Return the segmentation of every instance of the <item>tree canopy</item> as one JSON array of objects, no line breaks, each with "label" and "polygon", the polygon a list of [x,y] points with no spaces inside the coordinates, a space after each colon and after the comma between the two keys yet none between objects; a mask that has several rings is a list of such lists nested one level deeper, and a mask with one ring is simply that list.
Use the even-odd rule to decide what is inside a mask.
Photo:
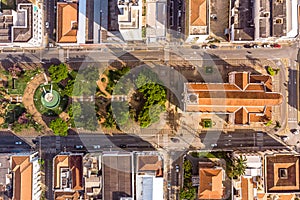
[{"label": "tree canopy", "polygon": [[66,95],[70,97],[72,96],[73,92],[74,84],[74,80],[68,80],[67,84],[63,90],[62,93],[62,95]]},{"label": "tree canopy", "polygon": [[241,155],[238,157],[232,158],[231,162],[227,164],[227,173],[230,178],[238,178],[240,176],[245,174],[246,166],[247,168],[246,161],[248,160]]},{"label": "tree canopy", "polygon": [[67,136],[68,126],[68,124],[60,118],[56,118],[58,119],[53,120],[50,122],[50,126],[49,127],[53,130],[54,134],[54,135],[59,136]]},{"label": "tree canopy", "polygon": [[68,76],[68,70],[66,65],[62,63],[58,65],[51,65],[49,69],[48,70],[52,81],[57,83],[67,78]]},{"label": "tree canopy", "polygon": [[145,100],[145,102],[142,109],[139,113],[138,116],[138,120],[140,123],[141,127],[147,127],[151,124],[156,122],[159,120],[159,116],[165,109],[166,96],[166,92],[163,86],[160,85],[152,82],[152,83],[145,84],[141,86],[138,90],[141,94],[142,93]]}]

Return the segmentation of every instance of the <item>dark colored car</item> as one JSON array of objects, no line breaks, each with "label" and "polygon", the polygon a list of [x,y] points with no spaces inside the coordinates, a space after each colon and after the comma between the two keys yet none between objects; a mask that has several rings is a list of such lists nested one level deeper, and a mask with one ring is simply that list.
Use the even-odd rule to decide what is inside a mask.
[{"label": "dark colored car", "polygon": [[181,141],[177,138],[171,138],[171,141],[175,143],[179,143]]},{"label": "dark colored car", "polygon": [[212,49],[217,49],[219,47],[217,45],[211,44],[209,47]]}]

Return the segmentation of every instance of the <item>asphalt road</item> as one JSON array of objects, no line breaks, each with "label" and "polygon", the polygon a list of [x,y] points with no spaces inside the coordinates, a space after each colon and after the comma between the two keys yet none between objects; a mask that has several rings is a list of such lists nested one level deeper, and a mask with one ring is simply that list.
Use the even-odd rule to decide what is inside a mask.
[{"label": "asphalt road", "polygon": [[283,143],[276,140],[271,137],[266,133],[262,132],[252,132],[248,130],[241,131],[237,130],[238,131],[227,133],[220,132],[216,132],[210,131],[212,132],[201,133],[200,136],[202,142],[205,146],[204,150],[248,150],[246,149],[252,150],[256,150],[279,149],[284,149],[286,148]]},{"label": "asphalt road", "polygon": [[9,131],[1,131],[0,134],[1,139],[0,142],[0,153],[12,153],[27,152],[31,151],[32,147],[25,141],[21,138]]},{"label": "asphalt road", "polygon": [[48,22],[49,24],[49,28],[47,28],[45,27],[46,32],[50,41],[52,40],[55,41],[55,36],[54,38],[53,32],[56,27],[56,1],[58,0],[45,0],[43,1],[44,7],[44,15],[45,23]]},{"label": "asphalt road", "polygon": [[[1,52],[0,57],[2,61],[15,59],[13,61],[19,62],[38,63],[42,61],[44,62],[59,61],[64,62],[68,58],[69,62],[100,62],[111,61],[117,59],[126,61],[157,61],[165,59],[165,53],[169,54],[169,58],[173,60],[179,60],[186,59],[184,60],[223,59],[264,59],[297,58],[297,51],[293,48],[285,47],[278,49],[271,48],[269,49],[227,49],[226,47],[218,49],[193,49],[188,46],[170,46],[164,50],[159,50],[146,51],[142,50],[132,50],[135,48],[131,48],[129,52],[122,49],[112,48],[110,49],[106,47],[94,49],[87,49],[83,48],[70,50],[66,49],[51,48],[42,50],[29,51],[27,50],[16,50]],[[251,51],[251,54],[250,54],[246,51]],[[161,48],[153,48],[157,50]]]}]

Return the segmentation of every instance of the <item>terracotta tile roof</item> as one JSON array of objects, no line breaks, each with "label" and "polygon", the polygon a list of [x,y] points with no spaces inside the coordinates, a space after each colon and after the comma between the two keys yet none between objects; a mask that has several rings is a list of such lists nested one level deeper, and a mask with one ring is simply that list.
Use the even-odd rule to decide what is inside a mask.
[{"label": "terracotta tile roof", "polygon": [[199,199],[222,199],[223,195],[223,186],[222,181],[223,175],[223,171],[222,169],[204,168],[199,168],[199,178],[200,180],[198,194]]},{"label": "terracotta tile roof", "polygon": [[207,1],[205,0],[190,0],[190,9],[191,7],[190,16],[190,25],[193,26],[206,26],[207,24]]},{"label": "terracotta tile roof", "polygon": [[61,175],[60,173],[60,169],[63,168],[67,168],[71,171],[72,179],[72,188],[70,189],[76,190],[80,190],[83,188],[82,183],[83,170],[82,163],[82,156],[80,155],[57,155],[54,159],[54,189],[58,189],[61,187],[60,182]]},{"label": "terracotta tile roof", "polygon": [[263,75],[265,76],[257,75],[251,75],[250,78],[250,82],[253,83],[264,83],[264,84],[269,91],[272,91],[272,80],[271,76]]},{"label": "terracotta tile roof", "polygon": [[247,200],[254,199],[254,194],[253,181],[252,177],[247,177],[247,178],[242,176],[241,178],[241,182],[242,196],[241,195],[242,199],[243,200]]},{"label": "terracotta tile roof", "polygon": [[71,200],[69,199],[75,200],[79,200],[80,196],[79,192],[78,191],[74,191],[70,192],[64,191],[63,192],[59,191],[60,192],[55,192],[55,200]]},{"label": "terracotta tile roof", "polygon": [[235,73],[235,83],[239,88],[243,90],[248,86],[249,82],[249,73],[245,72],[241,72],[243,73]]},{"label": "terracotta tile roof", "polygon": [[33,167],[29,156],[12,156],[12,164],[11,168],[14,174],[13,187],[13,199],[19,200],[24,199],[32,199],[32,173]]},{"label": "terracotta tile roof", "polygon": [[77,3],[76,3],[57,2],[57,42],[62,43],[76,43],[77,41],[78,11],[78,7]]},{"label": "terracotta tile roof", "polygon": [[[267,86],[265,84],[267,83],[271,85],[271,80],[269,76],[259,75],[253,75],[256,77],[251,79],[252,75],[247,72],[231,72],[229,75],[229,83],[185,83],[185,111],[192,112],[211,112],[235,113],[235,117],[239,118],[234,120],[238,124],[244,124],[252,122],[264,122],[271,117],[271,107],[282,103],[282,95],[274,92],[270,92],[266,90]],[[269,111],[270,113],[264,113]]]},{"label": "terracotta tile roof", "polygon": [[267,200],[267,195],[264,193],[258,193],[257,196],[258,200]]},{"label": "terracotta tile roof", "polygon": [[267,156],[266,159],[266,175],[265,179],[266,181],[266,187],[268,192],[277,192],[275,191],[286,192],[291,191],[300,190],[299,177],[299,158],[298,156],[290,155],[275,155],[273,156]]},{"label": "terracotta tile roof", "polygon": [[241,108],[237,111],[235,113],[235,124],[247,124],[249,121],[248,117],[249,119],[248,111],[243,107]]},{"label": "terracotta tile roof", "polygon": [[137,158],[138,164],[138,171],[154,171],[158,170],[162,168],[162,163],[158,156],[138,156],[138,160]]}]

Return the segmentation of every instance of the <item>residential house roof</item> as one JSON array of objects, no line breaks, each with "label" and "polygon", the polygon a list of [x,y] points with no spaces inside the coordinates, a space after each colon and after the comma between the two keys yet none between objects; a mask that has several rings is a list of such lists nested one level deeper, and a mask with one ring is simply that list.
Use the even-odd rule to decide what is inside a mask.
[{"label": "residential house roof", "polygon": [[254,199],[254,191],[253,178],[251,177],[246,177],[242,176],[241,179],[241,185],[242,193],[241,198],[242,196],[242,200],[245,200]]},{"label": "residential house roof", "polygon": [[281,191],[279,192],[298,191],[300,190],[299,175],[299,157],[294,155],[274,155],[270,156],[266,156],[265,181],[266,183],[267,192],[271,193]]},{"label": "residential house roof", "polygon": [[207,24],[207,1],[205,0],[190,0],[190,6],[191,10],[190,17],[190,26],[206,26]]},{"label": "residential house roof", "polygon": [[199,199],[222,199],[223,195],[223,186],[222,182],[223,178],[223,169],[213,168],[199,168],[199,178],[200,180],[198,194]]},{"label": "residential house roof", "polygon": [[57,42],[62,43],[76,43],[77,41],[78,17],[78,5],[79,4],[75,3],[57,2]]},{"label": "residential house roof", "polygon": [[12,156],[11,161],[12,159],[12,163],[11,168],[13,172],[14,176],[13,185],[13,199],[19,200],[24,199],[32,199],[32,176],[33,166],[31,162],[30,161],[30,156]]}]

